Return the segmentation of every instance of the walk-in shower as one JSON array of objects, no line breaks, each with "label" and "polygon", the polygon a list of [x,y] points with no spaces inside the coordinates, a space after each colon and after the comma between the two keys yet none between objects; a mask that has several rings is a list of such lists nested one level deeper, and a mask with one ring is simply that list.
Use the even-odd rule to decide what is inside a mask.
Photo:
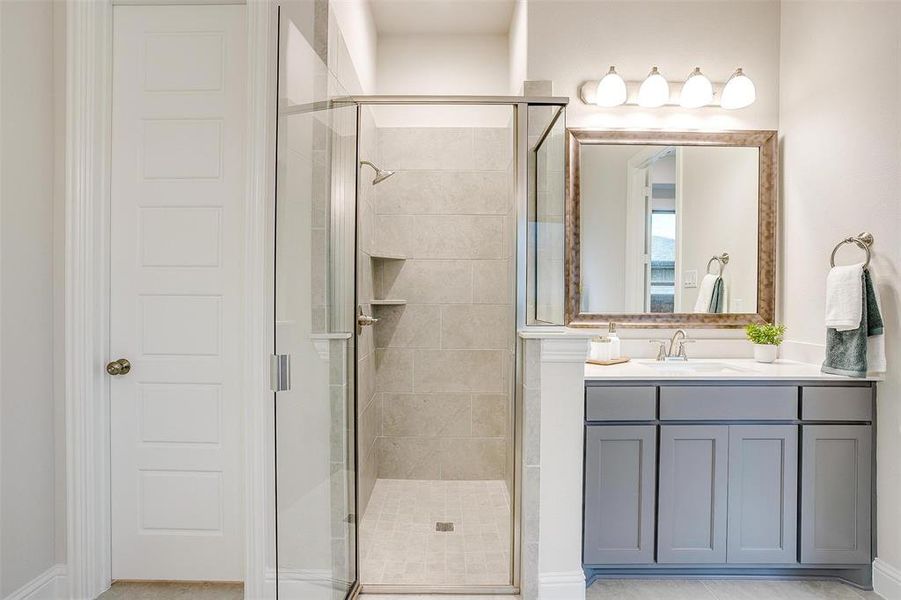
[{"label": "walk-in shower", "polygon": [[290,356],[292,388],[275,393],[276,447],[276,567],[279,599],[340,600],[360,592],[460,592],[512,594],[519,589],[521,466],[517,328],[527,323],[527,253],[530,126],[540,133],[548,124],[529,121],[535,105],[560,107],[566,100],[510,97],[363,97],[346,94],[283,8],[280,25],[278,163],[275,230],[275,354]]},{"label": "walk-in shower", "polygon": [[358,134],[359,151],[395,173],[390,182],[358,181],[357,301],[363,313],[378,319],[357,340],[359,571],[363,589],[375,591],[458,586],[512,588],[512,503],[515,474],[513,441],[515,349],[515,108],[511,105],[442,105],[425,101],[415,105],[372,104],[361,98]]}]

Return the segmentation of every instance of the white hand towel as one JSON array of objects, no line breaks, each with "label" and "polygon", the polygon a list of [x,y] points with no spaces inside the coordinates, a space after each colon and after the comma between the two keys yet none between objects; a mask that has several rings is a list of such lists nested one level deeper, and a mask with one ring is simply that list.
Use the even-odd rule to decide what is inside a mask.
[{"label": "white hand towel", "polygon": [[860,325],[862,314],[862,301],[863,297],[862,276],[863,263],[852,265],[833,267],[827,276],[826,291],[826,312],[825,319],[827,328],[833,328],[839,331],[847,331],[857,329]]},{"label": "white hand towel", "polygon": [[[885,336],[883,332],[879,334],[867,337],[867,355],[868,373],[874,375],[886,373],[887,367],[885,352]],[[885,319],[877,286],[874,280],[873,285],[873,291],[880,315],[883,315],[883,322]]]},{"label": "white hand towel", "polygon": [[709,312],[709,308],[717,277],[717,276],[709,273],[704,275],[704,276],[699,287],[698,296],[694,308],[694,313],[705,313]]}]

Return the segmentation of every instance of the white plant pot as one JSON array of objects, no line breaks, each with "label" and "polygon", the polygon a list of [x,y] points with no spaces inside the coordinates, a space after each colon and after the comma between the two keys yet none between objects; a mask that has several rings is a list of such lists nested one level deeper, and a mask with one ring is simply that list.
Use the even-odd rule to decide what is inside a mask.
[{"label": "white plant pot", "polygon": [[778,351],[778,345],[754,344],[754,357],[757,362],[764,363],[773,363],[777,359]]}]

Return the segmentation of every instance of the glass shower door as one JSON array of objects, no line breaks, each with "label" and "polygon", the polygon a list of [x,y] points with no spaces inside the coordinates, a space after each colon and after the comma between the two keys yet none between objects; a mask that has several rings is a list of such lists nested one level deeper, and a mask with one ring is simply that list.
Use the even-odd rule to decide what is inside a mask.
[{"label": "glass shower door", "polygon": [[335,106],[324,100],[338,94],[333,79],[287,9],[280,14],[279,111],[277,161],[275,277],[275,354],[290,356],[290,389],[275,394],[276,446],[276,471],[277,591],[280,600],[343,600],[356,582],[355,478],[353,333],[356,152],[356,106]]}]

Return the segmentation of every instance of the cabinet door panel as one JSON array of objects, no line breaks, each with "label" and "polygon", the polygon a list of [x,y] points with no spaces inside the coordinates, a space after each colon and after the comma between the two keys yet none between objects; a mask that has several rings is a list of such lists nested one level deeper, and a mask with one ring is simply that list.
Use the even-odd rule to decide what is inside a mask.
[{"label": "cabinet door panel", "polygon": [[807,425],[802,428],[801,541],[801,562],[807,564],[869,564],[871,560],[871,486],[872,427],[868,425]]},{"label": "cabinet door panel", "polygon": [[797,495],[798,427],[793,425],[740,425],[729,427],[729,483],[728,498],[727,559],[729,563],[797,563]]},{"label": "cabinet door panel", "polygon": [[726,535],[728,426],[687,425],[683,426],[660,426],[660,479],[657,559],[659,563],[724,563],[726,559]]},{"label": "cabinet door panel", "polygon": [[584,563],[589,564],[621,564],[652,563],[654,559],[654,523],[656,436],[656,426],[587,426],[586,433],[584,543]]}]

